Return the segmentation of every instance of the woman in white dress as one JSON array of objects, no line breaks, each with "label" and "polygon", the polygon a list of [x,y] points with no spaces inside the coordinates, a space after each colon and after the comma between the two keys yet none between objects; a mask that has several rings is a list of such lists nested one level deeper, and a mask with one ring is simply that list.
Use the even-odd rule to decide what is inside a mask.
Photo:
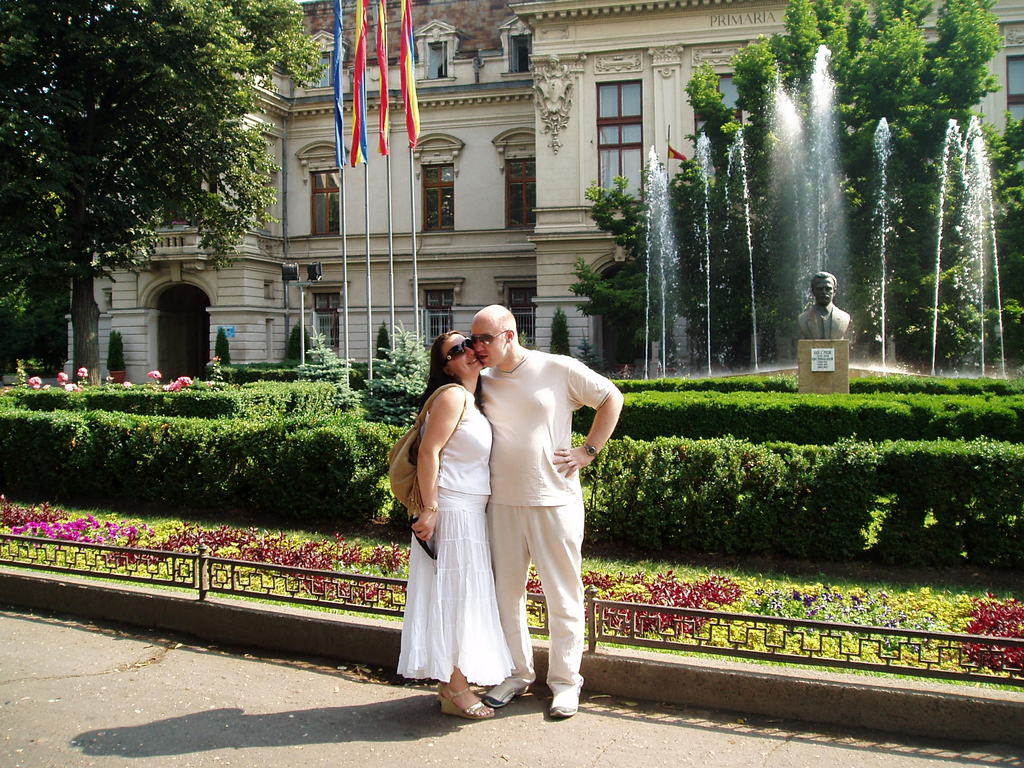
[{"label": "woman in white dress", "polygon": [[512,661],[502,633],[496,605],[487,530],[486,507],[490,492],[489,458],[491,443],[491,428],[480,408],[480,364],[463,333],[449,332],[435,338],[430,351],[430,372],[423,402],[439,387],[453,382],[462,385],[444,390],[433,402],[425,422],[418,454],[417,475],[423,508],[413,526],[406,605],[398,672],[408,678],[440,680],[438,695],[443,713],[474,719],[492,718],[494,714],[469,687],[469,683],[488,686],[502,682],[511,672]]}]

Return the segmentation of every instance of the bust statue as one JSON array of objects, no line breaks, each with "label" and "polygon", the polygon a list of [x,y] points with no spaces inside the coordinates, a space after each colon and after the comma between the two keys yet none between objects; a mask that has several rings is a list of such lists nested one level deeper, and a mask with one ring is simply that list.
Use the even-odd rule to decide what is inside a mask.
[{"label": "bust statue", "polygon": [[815,303],[798,316],[798,322],[801,338],[808,339],[845,339],[850,323],[850,315],[833,304],[833,300],[837,290],[837,279],[830,272],[817,272],[811,279],[810,290]]}]

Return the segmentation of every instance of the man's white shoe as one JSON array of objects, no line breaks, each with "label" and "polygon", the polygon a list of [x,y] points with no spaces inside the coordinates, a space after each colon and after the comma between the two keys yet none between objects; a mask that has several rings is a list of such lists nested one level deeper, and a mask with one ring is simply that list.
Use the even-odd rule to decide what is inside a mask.
[{"label": "man's white shoe", "polygon": [[519,678],[509,678],[493,688],[480,699],[487,705],[492,708],[500,708],[505,706],[511,702],[514,698],[524,693],[529,688],[529,683]]},{"label": "man's white shoe", "polygon": [[573,687],[559,692],[554,695],[549,711],[549,715],[553,718],[560,719],[568,718],[573,716],[577,713],[579,705],[579,691]]}]

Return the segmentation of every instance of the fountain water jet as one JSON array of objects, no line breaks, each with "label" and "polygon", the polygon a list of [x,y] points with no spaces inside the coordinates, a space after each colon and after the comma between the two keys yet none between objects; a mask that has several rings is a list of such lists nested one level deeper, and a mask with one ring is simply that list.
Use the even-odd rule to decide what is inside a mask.
[{"label": "fountain water jet", "polygon": [[704,255],[703,266],[705,274],[705,303],[707,371],[708,375],[712,375],[711,315],[711,262],[710,225],[710,187],[709,178],[713,171],[713,166],[711,158],[711,142],[703,131],[696,142],[696,158],[701,171],[704,195],[703,216],[703,235]]},{"label": "fountain water jet", "polygon": [[[748,181],[743,127],[739,126],[729,151],[727,175],[731,181],[736,168],[740,174],[745,228],[745,237],[749,271],[752,335],[752,354],[754,371],[759,372],[758,335],[755,290],[752,228],[750,210],[750,199]],[[731,187],[731,183],[726,185],[726,194]]]},{"label": "fountain water jet", "polygon": [[960,143],[960,133],[958,124],[955,119],[949,119],[947,126],[940,165],[940,176],[934,283],[934,292],[932,338],[931,375],[936,376],[936,364],[939,309],[939,299],[941,275],[941,260],[945,211],[945,204],[948,186],[948,179],[952,163],[952,153],[959,151]]},{"label": "fountain water jet", "polygon": [[668,175],[653,146],[649,149],[645,189],[645,211],[647,230],[646,254],[645,353],[644,377],[649,378],[651,321],[652,307],[660,316],[659,375],[666,376],[669,362],[668,337],[668,327],[669,319],[675,320],[674,301],[677,291],[678,259],[674,225],[668,191]]},{"label": "fountain water jet", "polygon": [[879,294],[880,320],[881,363],[883,370],[887,367],[887,310],[886,303],[888,234],[890,229],[889,216],[888,165],[892,150],[890,130],[887,119],[883,116],[878,122],[874,136],[874,151],[878,181],[878,191],[875,210],[875,219],[878,228],[880,273]]}]

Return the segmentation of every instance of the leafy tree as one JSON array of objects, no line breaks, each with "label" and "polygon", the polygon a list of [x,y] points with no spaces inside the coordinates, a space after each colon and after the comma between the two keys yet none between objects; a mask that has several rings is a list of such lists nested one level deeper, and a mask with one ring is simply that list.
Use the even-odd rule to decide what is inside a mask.
[{"label": "leafy tree", "polygon": [[34,374],[60,370],[64,365],[67,349],[67,326],[64,318],[68,308],[68,295],[64,284],[57,282],[56,287],[37,284],[31,285],[12,285],[0,294],[0,371],[15,371],[16,360],[23,359]]},{"label": "leafy tree", "polygon": [[429,365],[428,354],[423,342],[415,333],[398,328],[395,333],[395,349],[384,350],[384,358],[374,365],[374,378],[366,383],[367,390],[364,396],[366,415],[369,420],[405,426],[412,423],[419,411],[421,397],[425,389]]},{"label": "leafy tree", "polygon": [[215,356],[218,357],[221,365],[231,365],[230,349],[229,342],[226,331],[223,327],[218,327],[215,343]]},{"label": "leafy tree", "polygon": [[247,228],[263,220],[274,195],[269,176],[273,168],[261,127],[246,117],[257,110],[257,85],[269,85],[275,70],[294,75],[301,82],[311,81],[319,67],[319,48],[301,29],[301,10],[293,0],[121,0],[107,4],[86,0],[21,0],[0,12],[0,177],[19,181],[0,186],[0,278],[8,283],[71,282],[75,366],[86,366],[98,381],[98,311],[93,294],[93,278],[142,264],[153,250],[156,228],[174,214],[188,219],[199,229],[202,247],[222,264]]},{"label": "leafy tree", "polygon": [[554,354],[566,355],[570,354],[569,330],[566,313],[560,308],[557,308],[553,316],[551,327],[551,335],[550,352]]}]

